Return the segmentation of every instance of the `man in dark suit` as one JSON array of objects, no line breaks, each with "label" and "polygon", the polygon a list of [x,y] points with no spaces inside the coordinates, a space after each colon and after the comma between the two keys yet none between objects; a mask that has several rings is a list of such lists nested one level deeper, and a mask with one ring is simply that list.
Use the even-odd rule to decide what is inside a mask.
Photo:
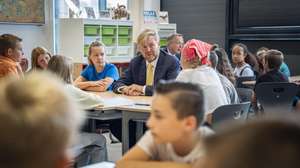
[{"label": "man in dark suit", "polygon": [[171,56],[166,52],[159,49],[159,38],[157,32],[153,30],[145,29],[138,37],[137,42],[139,54],[131,60],[128,70],[126,72],[124,77],[113,83],[113,90],[114,92],[132,96],[137,96],[142,95],[151,96],[153,93],[153,87],[162,79],[166,80],[175,79],[179,72],[180,68],[179,61],[175,57]]},{"label": "man in dark suit", "polygon": [[170,55],[175,57],[179,60],[180,60],[181,54],[181,48],[183,47],[184,41],[183,36],[182,34],[174,33],[172,34],[170,34],[167,38],[167,46],[161,49],[163,50],[169,54]]}]

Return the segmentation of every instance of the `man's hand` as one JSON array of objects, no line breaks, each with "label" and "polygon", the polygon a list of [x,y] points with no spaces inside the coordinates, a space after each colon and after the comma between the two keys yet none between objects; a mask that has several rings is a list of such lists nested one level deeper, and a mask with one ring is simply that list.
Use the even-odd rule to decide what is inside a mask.
[{"label": "man's hand", "polygon": [[130,96],[138,96],[143,95],[143,86],[138,85],[134,84],[133,85],[127,86],[121,89],[123,90],[121,90],[122,94],[124,94]]},{"label": "man's hand", "polygon": [[135,90],[136,91],[143,92],[143,86],[135,84],[131,84],[133,85],[128,86],[130,90]]},{"label": "man's hand", "polygon": [[139,96],[143,94],[143,86],[135,84],[133,84],[129,86],[129,95],[132,96]]}]

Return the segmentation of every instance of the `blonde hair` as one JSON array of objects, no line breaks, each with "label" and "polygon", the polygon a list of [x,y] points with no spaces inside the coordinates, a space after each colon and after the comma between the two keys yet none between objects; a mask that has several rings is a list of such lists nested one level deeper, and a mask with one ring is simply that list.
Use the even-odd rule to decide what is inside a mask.
[{"label": "blonde hair", "polygon": [[38,64],[38,57],[43,54],[48,54],[51,59],[51,54],[48,52],[46,48],[42,47],[37,47],[33,49],[31,55],[31,62],[32,68],[33,70],[42,69]]},{"label": "blonde hair", "polygon": [[24,78],[19,80],[15,78],[8,78],[0,82],[0,128],[1,132],[0,145],[1,154],[0,155],[0,167],[13,167],[36,168],[40,167],[47,168],[53,168],[65,153],[70,144],[74,139],[77,132],[82,121],[84,113],[78,110],[72,99],[64,92],[62,83],[59,82],[56,77],[45,72],[33,72]]},{"label": "blonde hair", "polygon": [[55,74],[65,82],[65,83],[70,84],[73,82],[72,75],[73,67],[73,63],[72,58],[59,55],[53,55],[48,64],[48,70],[49,70]]},{"label": "blonde hair", "polygon": [[159,40],[159,36],[158,33],[154,30],[150,29],[146,29],[140,33],[137,39],[137,45],[139,46],[143,45],[145,40],[149,37],[152,36],[154,36],[157,42],[159,42],[160,38]]},{"label": "blonde hair", "polygon": [[[104,50],[105,52],[105,46],[106,48],[105,44],[99,41],[95,41],[93,42],[89,45],[88,58],[88,63],[92,65],[93,65],[93,64],[90,58],[91,56],[92,48],[95,47],[102,47]],[[104,53],[105,55],[107,54],[105,53]]]}]

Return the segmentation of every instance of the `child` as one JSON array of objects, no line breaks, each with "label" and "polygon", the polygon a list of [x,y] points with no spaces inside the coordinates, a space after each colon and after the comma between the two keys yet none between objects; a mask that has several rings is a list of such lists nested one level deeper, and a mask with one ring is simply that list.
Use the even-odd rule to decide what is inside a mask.
[{"label": "child", "polygon": [[71,156],[68,152],[68,148],[74,141],[80,126],[83,120],[83,114],[73,102],[73,100],[64,92],[63,85],[53,76],[46,73],[33,73],[19,80],[15,78],[6,78],[6,80],[1,80],[0,87],[0,129],[2,136],[0,139],[0,150],[3,151],[0,155],[0,167],[7,168],[9,167],[14,168],[20,167],[31,168],[43,167],[44,168],[60,168],[67,167],[70,162]]},{"label": "child", "polygon": [[269,49],[265,47],[261,47],[257,50],[256,55],[256,56],[259,66],[259,71],[258,69],[259,76],[264,74],[265,72],[265,66],[264,68],[265,62],[265,54]]},{"label": "child", "polygon": [[290,71],[288,66],[284,61],[284,57],[282,54],[282,59],[283,61],[280,67],[279,71],[286,75],[288,77],[290,77],[291,73],[290,75]]},{"label": "child", "polygon": [[51,57],[51,54],[43,47],[37,47],[33,49],[31,55],[31,65],[32,67],[30,71],[35,70],[43,70],[47,69],[48,63]]},{"label": "child", "polygon": [[234,85],[228,78],[228,77],[222,74],[217,70],[220,69],[221,69],[224,74],[225,71],[227,75],[231,74],[229,77],[234,77],[232,71],[231,64],[230,66],[229,61],[226,53],[225,50],[222,49],[217,47],[212,51],[209,52],[209,56],[210,66],[214,69],[215,69],[218,74],[219,77],[224,90],[226,95],[227,101],[230,104],[235,104],[239,103],[239,97],[236,90]]},{"label": "child", "polygon": [[15,76],[19,78],[23,76],[23,71],[21,65],[20,67],[20,62],[22,62],[22,57],[23,59],[24,55],[22,48],[22,39],[14,35],[10,34],[4,34],[0,36],[0,79],[9,75]]},{"label": "child", "polygon": [[217,54],[217,61],[215,65],[213,66],[218,72],[224,76],[234,85],[235,83],[235,77],[233,71],[233,69],[227,54],[225,50],[224,49],[217,46],[217,45],[213,45],[215,46],[210,50],[213,51]]},{"label": "child", "polygon": [[102,42],[95,41],[90,45],[88,58],[89,64],[83,71],[79,77],[74,81],[75,85],[81,89],[85,90],[94,91],[101,91],[101,92],[112,89],[111,85],[114,81],[119,79],[119,76],[118,71],[115,65],[106,62],[105,57],[106,57],[105,50],[105,46]]},{"label": "child", "polygon": [[[88,110],[100,105],[103,105],[103,101],[101,97],[94,94],[83,91],[76,87],[72,85],[73,81],[72,80],[72,72],[73,64],[72,59],[64,56],[54,55],[50,60],[48,65],[48,69],[55,74],[61,79],[62,79],[65,84],[65,89],[84,110]],[[90,159],[90,164],[107,160],[107,155],[106,142],[105,137],[100,134],[86,133],[80,133],[80,144],[76,145],[81,147],[83,151],[82,153],[87,152],[83,150],[88,147],[95,146],[101,148],[100,152],[95,152]],[[86,163],[79,162],[77,166],[84,166]],[[96,148],[91,148],[94,149]]]},{"label": "child", "polygon": [[280,168],[285,167],[294,168],[298,168],[300,164],[299,155],[300,157],[300,129],[299,124],[295,122],[282,121],[282,117],[280,120],[266,120],[249,123],[245,125],[228,129],[204,140],[205,144],[206,154],[201,165],[201,161],[195,168]]},{"label": "child", "polygon": [[232,51],[232,58],[233,62],[236,66],[234,70],[234,73],[237,78],[239,77],[254,76],[256,75],[255,72],[258,72],[258,64],[256,58],[251,54],[246,45],[239,43],[238,43],[234,45]]},{"label": "child", "polygon": [[283,53],[277,50],[275,50],[271,49],[273,50],[268,50],[265,54],[265,67],[266,73],[258,78],[255,85],[256,87],[259,83],[266,82],[289,82],[288,78],[286,75],[279,71],[281,65],[283,61]]},{"label": "child", "polygon": [[[289,82],[289,80],[287,76],[281,72],[279,70],[281,65],[283,61],[283,53],[277,50],[268,50],[265,54],[265,69],[266,73],[260,76],[256,81],[255,88],[254,86],[254,91],[256,90],[256,86],[260,83],[267,82]],[[256,94],[253,94],[253,104],[256,109],[257,107],[257,105]]]},{"label": "child", "polygon": [[203,90],[205,102],[205,115],[207,123],[211,123],[212,114],[214,110],[218,107],[229,103],[226,98],[226,95],[218,75],[215,70],[208,66],[209,61],[208,60],[208,53],[211,49],[211,45],[207,43],[198,40],[192,39],[187,42],[184,46],[182,50],[181,57],[181,66],[183,69],[179,74],[176,80],[185,82],[189,82],[194,83],[200,86]]},{"label": "child", "polygon": [[204,116],[204,102],[205,100],[203,96],[202,89],[195,85],[190,83],[176,82],[159,83],[156,88],[152,103],[152,108],[150,117],[147,122],[147,125],[149,129],[136,145],[125,154],[121,160],[117,162],[117,167],[124,168],[129,167],[127,168],[141,167],[146,168],[181,167],[191,167],[195,160],[204,154],[201,143],[201,137],[207,134],[209,130],[199,127],[203,120]]},{"label": "child", "polygon": [[[259,71],[260,75],[264,74],[265,72],[265,68],[263,66],[265,63],[265,54],[269,49],[265,47],[260,47],[262,48],[259,48],[256,55],[257,57],[257,59],[259,63]],[[284,57],[282,54],[282,59],[283,61],[280,67],[279,71],[286,75],[288,77],[290,77],[290,71],[288,66],[284,61]],[[260,72],[263,70],[263,73]]]},{"label": "child", "polygon": [[88,109],[92,109],[100,105],[103,105],[103,101],[101,97],[94,94],[83,91],[73,85],[72,72],[73,68],[73,64],[72,59],[64,56],[54,55],[50,60],[48,66],[48,70],[49,70],[54,73],[60,78],[61,78],[66,85],[65,86],[65,87],[69,92],[81,106],[82,108],[86,110]]}]

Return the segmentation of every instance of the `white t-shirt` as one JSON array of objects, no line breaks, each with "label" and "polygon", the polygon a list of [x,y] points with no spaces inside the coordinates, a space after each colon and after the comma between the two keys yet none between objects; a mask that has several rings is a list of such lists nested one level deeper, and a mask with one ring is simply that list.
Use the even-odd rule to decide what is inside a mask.
[{"label": "white t-shirt", "polygon": [[65,87],[67,91],[72,97],[79,105],[83,110],[93,109],[93,108],[104,104],[103,99],[99,96],[95,94],[89,93],[80,89],[76,87],[71,84],[66,84]]},{"label": "white t-shirt", "polygon": [[202,88],[204,96],[205,108],[205,114],[211,114],[217,107],[228,104],[228,103],[225,92],[222,85],[218,75],[215,70],[210,67],[209,67],[205,65],[198,67],[194,69],[186,69],[181,71],[177,77],[176,81],[190,82],[196,84],[197,84]]},{"label": "white t-shirt", "polygon": [[237,77],[254,76],[254,74],[253,70],[252,70],[250,65],[246,63],[246,64],[241,67],[237,67],[237,65],[234,70],[234,75]]},{"label": "white t-shirt", "polygon": [[239,103],[239,98],[236,90],[234,86],[228,79],[228,78],[223,75],[219,73],[218,72],[219,77],[224,89],[227,99],[227,100],[229,103],[230,104],[235,104]]},{"label": "white t-shirt", "polygon": [[190,153],[184,156],[178,156],[174,150],[172,144],[169,143],[165,144],[155,144],[153,137],[149,129],[139,141],[137,144],[143,151],[149,155],[152,160],[159,161],[170,161],[180,163],[186,163],[193,164],[200,157],[204,155],[204,150],[201,142],[201,137],[213,134],[213,131],[206,127],[201,127],[197,130],[199,130],[199,142],[193,149]]}]

